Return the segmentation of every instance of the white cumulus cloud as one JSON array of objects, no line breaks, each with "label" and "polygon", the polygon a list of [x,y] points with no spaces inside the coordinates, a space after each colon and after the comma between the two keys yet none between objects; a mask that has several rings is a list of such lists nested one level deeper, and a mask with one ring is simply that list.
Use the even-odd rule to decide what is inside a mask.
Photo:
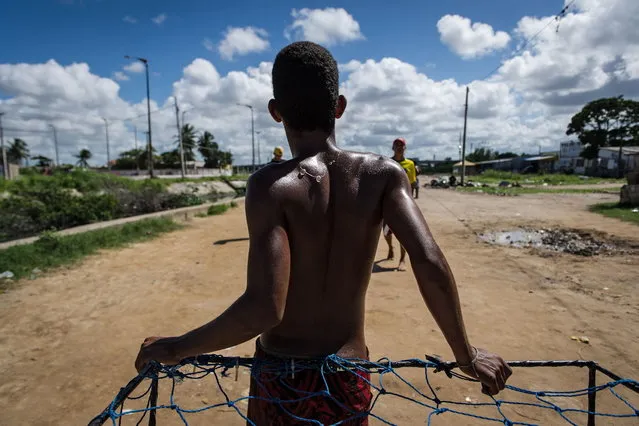
[{"label": "white cumulus cloud", "polygon": [[168,16],[164,13],[162,13],[150,19],[157,25],[161,25],[161,24],[166,21],[167,17]]},{"label": "white cumulus cloud", "polygon": [[123,21],[132,24],[136,24],[138,22],[137,19],[131,16],[128,15],[123,18]]},{"label": "white cumulus cloud", "polygon": [[[269,41],[267,40],[268,34],[265,30],[253,27],[228,27],[224,35],[224,39],[218,44],[218,50],[222,58],[226,60],[232,60],[234,56],[239,55],[239,56],[246,55],[250,53],[260,52],[264,51],[270,47]],[[204,39],[204,46],[211,51],[212,45],[209,39]]]},{"label": "white cumulus cloud", "polygon": [[143,63],[139,61],[135,61],[125,66],[124,65],[123,69],[128,72],[135,73],[140,73],[144,72],[145,68]]},{"label": "white cumulus cloud", "polygon": [[306,40],[329,46],[340,43],[364,39],[359,23],[344,8],[336,8],[314,9],[304,8],[300,10],[293,9],[291,15],[294,19],[292,24],[285,31],[285,36],[290,40]]},{"label": "white cumulus cloud", "polygon": [[[492,77],[470,82],[468,143],[502,151],[537,152],[539,145],[545,150],[557,149],[560,142],[567,140],[565,130],[570,119],[585,103],[594,99],[622,94],[631,99],[639,99],[639,5],[636,0],[578,0],[575,8],[560,21],[559,33],[553,24],[533,42],[505,61]],[[75,162],[73,155],[86,146],[95,154],[91,164],[104,164],[106,157],[103,117],[108,117],[112,155],[134,147],[133,125],[137,126],[140,141],[144,140],[146,102],[144,98],[131,102],[122,99],[118,80],[97,75],[86,63],[65,64],[50,61],[43,63],[0,63],[0,110],[7,113],[3,118],[6,139],[21,137],[28,143],[32,153],[53,157],[52,134],[46,125],[53,124],[57,127],[62,162]],[[402,136],[408,140],[408,156],[426,159],[450,157],[457,158],[459,133],[462,128],[465,85],[452,78],[434,79],[422,66],[391,57],[376,59],[340,58],[341,91],[349,99],[347,111],[337,123],[338,144],[346,148],[391,155],[390,144],[395,137]],[[237,102],[255,107],[255,129],[261,131],[258,140],[263,161],[276,145],[287,145],[283,128],[268,115],[267,103],[272,95],[270,61],[222,73],[208,60],[196,57],[186,66],[172,88],[189,123],[197,129],[211,131],[222,147],[233,152],[237,164],[251,164],[251,116],[247,108],[235,106]],[[172,97],[152,99],[153,121],[153,144],[159,152],[175,148],[175,115],[172,109]],[[514,31],[519,43],[533,35],[555,17],[522,17]]]},{"label": "white cumulus cloud", "polygon": [[438,21],[437,26],[440,36],[441,41],[450,49],[455,53],[465,59],[479,58],[495,51],[500,50],[506,47],[510,41],[510,37],[506,32],[500,31],[495,32],[491,25],[478,22],[472,24],[470,19],[457,15],[445,15]]},{"label": "white cumulus cloud", "polygon": [[128,75],[121,71],[115,71],[113,75],[114,78],[119,81],[127,81],[130,79]]}]

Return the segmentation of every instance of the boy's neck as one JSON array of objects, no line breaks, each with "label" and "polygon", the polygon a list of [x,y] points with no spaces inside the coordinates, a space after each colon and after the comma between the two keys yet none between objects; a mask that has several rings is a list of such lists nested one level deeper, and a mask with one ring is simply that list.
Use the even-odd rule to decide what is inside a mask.
[{"label": "boy's neck", "polygon": [[332,151],[336,150],[335,139],[335,134],[334,129],[330,132],[317,130],[313,131],[299,131],[288,129],[286,129],[287,138],[292,155],[295,158],[299,157],[304,158],[312,156],[321,152]]},{"label": "boy's neck", "polygon": [[397,161],[402,161],[406,158],[402,155],[400,155],[394,154],[393,159]]}]

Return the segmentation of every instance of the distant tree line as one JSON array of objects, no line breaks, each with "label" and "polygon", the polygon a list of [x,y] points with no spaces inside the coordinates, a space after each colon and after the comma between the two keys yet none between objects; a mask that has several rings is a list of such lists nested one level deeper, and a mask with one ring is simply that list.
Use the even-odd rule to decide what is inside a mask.
[{"label": "distant tree line", "polygon": [[[220,168],[232,164],[232,156],[231,152],[220,150],[218,143],[216,142],[213,134],[208,131],[199,134],[192,125],[187,123],[181,127],[181,132],[182,144],[184,152],[184,161],[194,161],[196,151],[199,152],[204,160],[204,167],[209,168]],[[112,168],[121,170],[126,169],[146,169],[148,166],[148,153],[146,149],[133,149],[120,153]],[[154,167],[159,168],[180,168],[180,139],[176,137],[174,149],[158,154],[154,147],[153,152],[153,159]]]}]

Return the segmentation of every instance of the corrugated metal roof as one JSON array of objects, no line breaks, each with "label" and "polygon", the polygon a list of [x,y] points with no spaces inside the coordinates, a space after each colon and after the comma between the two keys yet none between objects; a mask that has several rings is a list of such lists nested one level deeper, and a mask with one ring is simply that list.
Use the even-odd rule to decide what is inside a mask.
[{"label": "corrugated metal roof", "polygon": [[[639,146],[630,146],[626,147],[622,147],[622,153],[626,155],[634,155],[639,154]],[[600,148],[600,150],[612,151],[618,153],[619,151],[619,147],[602,147],[604,148]]]},{"label": "corrugated metal roof", "polygon": [[538,156],[534,157],[530,157],[523,160],[526,161],[528,161],[526,162],[532,161],[551,160],[557,158],[554,156]]}]

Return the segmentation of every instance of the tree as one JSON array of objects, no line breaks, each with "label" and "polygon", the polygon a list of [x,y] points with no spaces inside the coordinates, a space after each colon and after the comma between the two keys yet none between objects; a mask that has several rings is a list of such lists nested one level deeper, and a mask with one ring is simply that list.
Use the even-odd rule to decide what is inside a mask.
[{"label": "tree", "polygon": [[92,158],[92,153],[87,149],[83,149],[77,154],[73,156],[79,160],[75,163],[80,167],[85,168],[89,168],[88,160]]},{"label": "tree", "polygon": [[583,146],[582,156],[590,159],[597,158],[599,148],[609,146],[617,146],[621,147],[633,140],[637,141],[639,137],[639,102],[624,99],[623,96],[609,98],[604,98],[593,101],[585,105],[581,111],[573,116],[567,128],[566,135],[576,135]]},{"label": "tree", "polygon": [[232,165],[233,159],[232,153],[229,151],[220,151],[220,158],[219,167],[221,168],[223,167]]},{"label": "tree", "polygon": [[[184,152],[184,161],[194,161],[195,157],[193,152],[196,147],[197,143],[197,133],[194,128],[191,124],[186,123],[182,126],[181,131],[182,144]],[[180,141],[179,138],[176,143],[179,145]]]},{"label": "tree", "polygon": [[499,152],[493,152],[490,148],[476,148],[472,153],[467,155],[466,158],[467,161],[476,162],[474,163],[492,160],[496,158]]},{"label": "tree", "polygon": [[496,151],[496,159],[506,159],[519,157],[517,156],[519,155],[513,152],[497,153]]},{"label": "tree", "polygon": [[114,169],[121,170],[129,170],[134,169],[139,170],[142,164],[146,164],[147,159],[148,155],[147,151],[142,149],[133,149],[119,153],[118,158],[113,166]]},{"label": "tree", "polygon": [[161,165],[162,167],[171,169],[180,167],[180,155],[178,149],[174,149],[174,150],[161,153],[160,156],[161,160]]},{"label": "tree", "polygon": [[15,138],[13,142],[9,146],[7,150],[7,156],[8,162],[21,165],[22,161],[29,158],[29,150],[26,142],[19,138]]},{"label": "tree", "polygon": [[42,155],[36,155],[31,157],[31,159],[37,161],[36,165],[39,167],[51,167],[53,160],[49,158]]},{"label": "tree", "polygon": [[221,155],[218,144],[214,140],[214,135],[207,131],[206,131],[198,138],[198,150],[204,159],[205,161],[205,167],[210,168],[220,168]]}]

